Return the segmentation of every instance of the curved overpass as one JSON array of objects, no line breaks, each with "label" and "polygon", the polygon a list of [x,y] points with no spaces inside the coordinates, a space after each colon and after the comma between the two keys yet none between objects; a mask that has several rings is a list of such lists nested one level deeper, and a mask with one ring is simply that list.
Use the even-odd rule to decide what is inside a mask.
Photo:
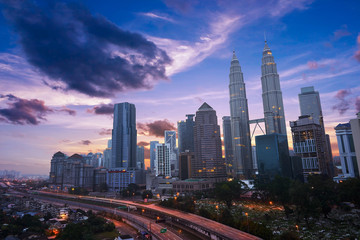
[{"label": "curved overpass", "polygon": [[[110,203],[117,203],[123,205],[135,206],[135,207],[156,213],[157,214],[169,217],[174,222],[183,225],[199,232],[213,239],[219,239],[235,240],[239,239],[250,240],[256,240],[260,239],[260,238],[220,223],[197,215],[180,211],[178,210],[161,207],[153,204],[147,205],[136,203],[131,201],[112,199],[103,198],[86,196],[80,196],[82,199]],[[61,194],[61,196],[69,198],[77,198],[73,195],[67,194]],[[56,193],[42,192],[40,193],[44,194],[57,195]]]}]

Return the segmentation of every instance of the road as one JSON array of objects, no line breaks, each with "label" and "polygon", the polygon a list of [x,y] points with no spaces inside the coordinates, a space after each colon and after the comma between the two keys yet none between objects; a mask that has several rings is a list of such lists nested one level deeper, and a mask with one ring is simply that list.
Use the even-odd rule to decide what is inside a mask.
[{"label": "road", "polygon": [[20,192],[12,191],[12,194],[19,196],[27,196],[44,201],[51,202],[55,202],[63,204],[67,204],[74,208],[89,209],[97,211],[104,211],[114,213],[126,219],[130,219],[130,222],[135,222],[131,220],[134,220],[142,226],[147,230],[151,227],[151,231],[153,234],[153,239],[166,240],[170,239],[175,240],[187,240],[187,238],[180,237],[170,230],[169,229],[164,233],[160,233],[160,230],[165,227],[161,225],[152,220],[148,219],[149,218],[122,211],[117,211],[112,208],[100,206],[84,203],[78,202],[74,202],[70,200],[58,199],[59,198],[48,197],[41,195],[32,195]]},{"label": "road", "polygon": [[[169,216],[175,218],[184,220],[192,223],[203,228],[210,232],[215,232],[228,239],[258,240],[260,238],[236,229],[217,222],[194,214],[188,213],[173,209],[170,209],[159,206],[153,204],[147,205],[136,203],[131,201],[112,199],[103,198],[86,196],[81,196],[82,199],[94,200],[96,201],[117,203],[125,205],[130,205],[135,206],[139,208],[152,210]],[[70,198],[74,198],[74,196],[69,194],[60,194]],[[40,192],[46,194],[57,195],[56,193]]]}]

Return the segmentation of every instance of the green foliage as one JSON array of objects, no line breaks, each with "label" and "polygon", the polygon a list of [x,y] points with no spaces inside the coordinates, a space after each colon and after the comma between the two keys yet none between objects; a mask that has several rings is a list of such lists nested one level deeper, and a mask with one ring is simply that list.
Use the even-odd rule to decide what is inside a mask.
[{"label": "green foliage", "polygon": [[69,194],[80,195],[88,195],[89,193],[87,189],[79,187],[72,187],[74,188],[69,188],[68,191]]},{"label": "green foliage", "polygon": [[153,196],[153,195],[152,191],[148,190],[144,190],[142,193],[142,199],[149,198],[151,199]]},{"label": "green foliage", "polygon": [[175,198],[170,198],[160,202],[159,204],[162,206],[172,208],[178,209],[182,211],[193,213],[195,212],[195,205],[194,200],[190,197],[186,196],[188,197],[177,197],[175,201]]},{"label": "green foliage", "polygon": [[280,240],[300,240],[300,239],[297,235],[297,234],[293,232],[288,231],[283,233],[280,236]]},{"label": "green foliage", "polygon": [[129,197],[134,196],[139,194],[140,187],[136,184],[132,183],[130,183],[127,188],[125,188],[122,192],[122,196],[125,197]]},{"label": "green foliage", "polygon": [[338,184],[338,188],[340,201],[345,202],[351,202],[355,204],[359,207],[360,207],[360,193],[359,195],[360,189],[360,179],[358,178],[352,178]]},{"label": "green foliage", "polygon": [[239,180],[234,179],[234,181],[217,183],[215,187],[215,197],[220,201],[224,202],[227,206],[229,209],[232,205],[232,201],[236,199],[240,198],[240,195],[245,192],[248,191],[246,184]]},{"label": "green foliage", "polygon": [[62,232],[58,235],[57,239],[65,240],[66,239],[89,240],[90,240],[94,239],[94,235],[100,233],[107,232],[111,232],[115,229],[115,225],[111,222],[109,223],[103,218],[90,213],[89,218],[85,221],[76,224],[72,223],[68,224]]}]

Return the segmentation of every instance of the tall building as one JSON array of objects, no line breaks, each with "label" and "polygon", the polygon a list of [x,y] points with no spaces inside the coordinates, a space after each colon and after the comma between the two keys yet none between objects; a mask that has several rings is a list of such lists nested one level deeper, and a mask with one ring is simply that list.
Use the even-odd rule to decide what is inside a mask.
[{"label": "tall building", "polygon": [[231,129],[231,120],[230,116],[225,116],[222,118],[223,122],[223,132],[224,148],[225,154],[226,172],[229,174],[233,174],[233,151]]},{"label": "tall building", "polygon": [[136,118],[136,110],[135,105],[127,102],[115,104],[114,109],[113,128],[112,137],[112,159],[111,168],[136,168],[136,151],[137,141]]},{"label": "tall building", "polygon": [[172,131],[166,130],[165,133],[165,138],[164,142],[165,144],[169,144],[170,152],[170,161],[172,169],[178,169],[177,149],[176,146],[176,131]]},{"label": "tall building", "polygon": [[323,117],[320,99],[319,92],[314,90],[314,86],[311,86],[307,87],[301,88],[301,93],[299,94],[298,95],[300,107],[300,111],[302,116],[304,115],[308,115],[312,117],[317,124],[323,125]]},{"label": "tall building", "polygon": [[234,176],[249,178],[253,173],[253,168],[251,153],[252,155],[251,146],[250,131],[249,122],[248,107],[246,95],[245,85],[244,81],[243,76],[239,62],[234,51],[233,54],[229,76],[230,82],[229,86],[230,100],[231,126],[231,130],[233,153],[233,166]]},{"label": "tall building", "polygon": [[265,42],[265,46],[263,51],[261,71],[262,73],[261,79],[262,87],[262,93],[264,113],[265,122],[266,130],[266,134],[277,133],[282,134],[286,134],[286,128],[284,111],[282,94],[280,86],[280,82],[275,61],[271,51],[266,40]]},{"label": "tall building", "polygon": [[297,121],[290,121],[290,125],[292,133],[293,144],[293,148],[296,155],[302,158],[302,162],[304,175],[305,179],[309,174],[325,174],[329,175],[327,166],[330,164],[327,162],[326,154],[326,150],[324,147],[326,144],[324,133],[321,125],[316,122],[311,116],[306,115],[304,116],[300,116]]},{"label": "tall building", "polygon": [[298,95],[300,108],[301,116],[307,115],[311,117],[315,123],[320,125],[322,127],[323,135],[325,138],[323,147],[325,150],[325,160],[327,164],[327,172],[329,176],[333,176],[334,172],[334,168],[332,158],[330,138],[326,136],[321,104],[319,92],[314,90],[313,86],[301,88],[301,93]]},{"label": "tall building", "polygon": [[157,141],[150,141],[150,167],[151,171],[155,169],[155,165],[156,153],[156,145],[160,143]]},{"label": "tall building", "polygon": [[108,140],[107,148],[105,149],[103,153],[104,157],[104,167],[108,169],[111,168],[111,158],[112,154],[111,153],[112,141],[110,140]]},{"label": "tall building", "polygon": [[292,168],[289,155],[287,137],[286,135],[282,134],[273,133],[271,134],[256,136],[256,155],[257,157],[259,176],[273,179],[277,175],[285,177],[292,177]]},{"label": "tall building", "polygon": [[338,124],[335,128],[337,139],[338,144],[341,163],[342,171],[344,177],[359,177],[359,171],[357,159],[356,157],[354,141],[350,123],[347,123],[343,124]]},{"label": "tall building", "polygon": [[155,168],[155,172],[156,176],[171,177],[171,165],[170,161],[171,149],[170,144],[166,143],[164,144],[156,144],[156,151]]},{"label": "tall building", "polygon": [[179,153],[179,176],[180,180],[183,180],[188,179],[192,177],[192,163],[194,160],[194,153],[187,150],[184,152]]},{"label": "tall building", "polygon": [[357,117],[356,119],[352,119],[350,120],[351,128],[353,136],[355,150],[356,154],[358,168],[359,174],[360,172],[360,112],[357,113]]},{"label": "tall building", "polygon": [[195,121],[194,123],[193,117],[196,115],[192,114],[188,114],[185,116],[188,118],[184,121],[179,121],[178,124],[178,145],[179,153],[185,152],[187,150],[191,152],[194,152],[194,127]]},{"label": "tall building", "polygon": [[144,162],[144,147],[142,146],[137,146],[137,152],[136,156],[137,160],[137,169],[145,169]]},{"label": "tall building", "polygon": [[220,134],[220,128],[217,122],[217,118],[215,110],[210,106],[206,103],[203,103],[196,113],[195,121],[194,134],[195,158],[192,165],[193,173],[193,177],[198,178],[226,178],[226,168],[224,159],[222,158],[222,154]]}]

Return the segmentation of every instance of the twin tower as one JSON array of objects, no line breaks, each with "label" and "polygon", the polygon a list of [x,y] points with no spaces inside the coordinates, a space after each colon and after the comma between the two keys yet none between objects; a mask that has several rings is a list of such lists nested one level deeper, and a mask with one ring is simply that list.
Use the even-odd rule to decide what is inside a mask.
[{"label": "twin tower", "polygon": [[[239,62],[234,51],[231,63],[230,72],[229,76],[230,80],[229,88],[230,98],[231,127],[233,154],[233,175],[238,177],[249,178],[254,174],[252,156],[251,139],[250,132],[248,108],[244,79]],[[257,119],[265,122],[266,130],[266,134],[278,133],[286,135],[286,129],[282,96],[279,77],[273,55],[265,40],[265,46],[263,52],[261,70],[262,74],[261,78],[264,115],[264,119]]]}]

